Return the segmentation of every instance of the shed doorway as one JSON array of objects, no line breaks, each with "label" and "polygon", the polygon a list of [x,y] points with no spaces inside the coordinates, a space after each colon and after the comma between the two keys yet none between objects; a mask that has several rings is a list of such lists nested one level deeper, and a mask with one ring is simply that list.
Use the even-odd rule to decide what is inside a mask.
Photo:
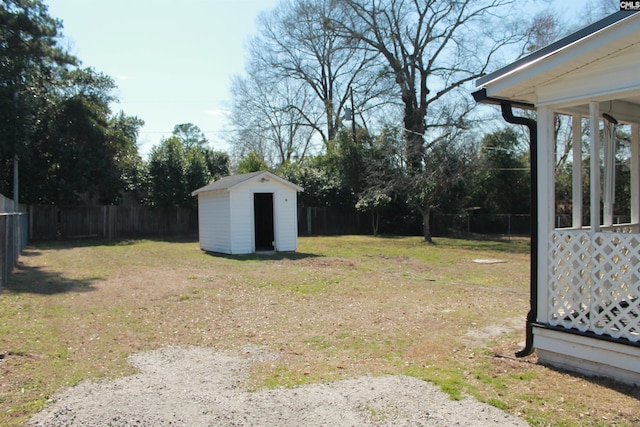
[{"label": "shed doorway", "polygon": [[255,251],[271,251],[275,250],[274,245],[274,232],[273,193],[254,193],[254,213],[255,235]]}]

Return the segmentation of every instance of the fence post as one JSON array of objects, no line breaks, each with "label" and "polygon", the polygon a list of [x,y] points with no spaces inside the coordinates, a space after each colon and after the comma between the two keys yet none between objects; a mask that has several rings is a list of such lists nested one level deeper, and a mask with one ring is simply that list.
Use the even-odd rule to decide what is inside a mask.
[{"label": "fence post", "polygon": [[8,245],[9,247],[8,238],[8,216],[4,215],[3,217],[4,221],[4,254],[3,259],[2,278],[2,282],[0,285],[0,293],[3,287],[7,284],[8,280]]},{"label": "fence post", "polygon": [[33,241],[34,236],[33,223],[34,209],[33,205],[29,205],[28,224],[28,238]]},{"label": "fence post", "polygon": [[0,225],[0,229],[3,230],[3,242],[0,241],[0,268],[0,293],[2,293],[3,289],[8,283],[13,269],[17,264],[21,251],[25,248],[28,238],[29,231],[28,229],[29,225],[28,218],[22,218],[28,213],[12,212],[2,212],[0,215],[0,221],[4,221],[4,226]]}]

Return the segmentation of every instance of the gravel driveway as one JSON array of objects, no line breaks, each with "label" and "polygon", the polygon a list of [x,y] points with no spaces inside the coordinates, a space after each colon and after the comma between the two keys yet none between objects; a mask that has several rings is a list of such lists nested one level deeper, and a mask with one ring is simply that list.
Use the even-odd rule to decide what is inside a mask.
[{"label": "gravel driveway", "polygon": [[469,398],[459,401],[452,401],[435,386],[414,378],[403,376],[361,377],[328,384],[318,384],[289,389],[282,388],[249,392],[244,387],[251,362],[278,358],[253,347],[242,353],[219,352],[205,348],[182,348],[170,347],[131,356],[130,361],[140,369],[140,373],[111,381],[81,383],[62,394],[29,421],[27,426],[325,426],[527,426],[525,422],[498,409]]}]

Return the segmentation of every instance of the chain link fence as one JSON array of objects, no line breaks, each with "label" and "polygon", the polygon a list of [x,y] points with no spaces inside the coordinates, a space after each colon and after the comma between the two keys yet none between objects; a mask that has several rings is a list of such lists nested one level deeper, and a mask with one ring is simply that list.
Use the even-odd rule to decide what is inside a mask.
[{"label": "chain link fence", "polygon": [[17,263],[21,252],[26,246],[28,238],[28,216],[26,212],[6,212],[9,207],[13,207],[13,201],[0,195],[1,200],[0,209],[4,212],[0,212],[0,293],[4,287],[6,287],[14,267]]}]

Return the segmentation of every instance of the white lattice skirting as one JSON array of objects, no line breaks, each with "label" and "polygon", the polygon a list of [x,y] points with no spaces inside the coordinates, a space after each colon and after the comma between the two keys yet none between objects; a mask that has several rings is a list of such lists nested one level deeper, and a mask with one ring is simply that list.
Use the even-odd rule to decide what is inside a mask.
[{"label": "white lattice skirting", "polygon": [[635,342],[640,341],[640,234],[623,233],[556,230],[551,233],[549,241],[549,267],[548,324],[608,336]]}]

